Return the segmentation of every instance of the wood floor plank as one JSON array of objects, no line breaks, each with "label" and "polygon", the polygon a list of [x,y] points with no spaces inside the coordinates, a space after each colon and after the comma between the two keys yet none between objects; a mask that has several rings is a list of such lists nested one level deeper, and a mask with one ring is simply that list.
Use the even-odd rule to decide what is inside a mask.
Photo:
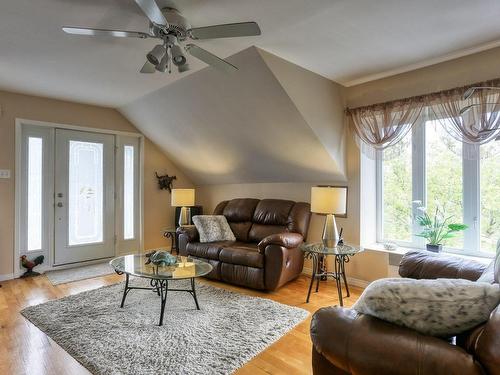
[{"label": "wood floor plank", "polygon": [[[55,286],[43,275],[32,278],[11,280],[2,283],[0,290],[0,374],[19,375],[36,375],[40,374],[61,375],[86,375],[90,373],[52,340],[23,317],[20,312],[23,308],[66,296],[112,284],[123,280],[123,276],[112,275]],[[237,375],[290,375],[311,373],[311,343],[309,335],[310,315],[306,320],[254,358],[236,372]],[[304,303],[310,279],[305,276],[301,276],[276,292],[262,292],[202,279],[200,282],[234,291],[239,293],[266,298],[282,303],[306,309],[312,314],[321,307],[338,304],[335,284],[331,281],[322,284],[319,292],[311,295],[310,303]],[[352,305],[362,292],[361,288],[351,287],[351,297],[343,299],[346,306]]]}]

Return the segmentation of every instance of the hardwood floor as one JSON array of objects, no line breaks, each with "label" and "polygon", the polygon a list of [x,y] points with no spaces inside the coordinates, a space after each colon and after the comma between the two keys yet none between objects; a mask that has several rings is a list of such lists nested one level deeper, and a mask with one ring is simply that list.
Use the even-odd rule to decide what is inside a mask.
[{"label": "hardwood floor", "polygon": [[[55,286],[53,286],[44,275],[32,278],[6,281],[0,289],[0,374],[18,375],[59,374],[70,375],[89,374],[89,372],[54,342],[22,316],[19,311],[26,307],[121,281],[124,276],[112,275]],[[311,374],[311,344],[309,334],[310,317],[295,328],[236,372],[239,375],[280,374]],[[267,298],[286,304],[301,307],[312,313],[321,307],[338,304],[334,281],[322,282],[319,292],[311,295],[310,303],[306,304],[305,300],[309,279],[304,275],[275,292],[267,293],[231,286],[227,284],[205,280],[199,281],[245,294]],[[343,299],[346,307],[352,305],[361,293],[361,288],[351,287],[351,297]]]}]

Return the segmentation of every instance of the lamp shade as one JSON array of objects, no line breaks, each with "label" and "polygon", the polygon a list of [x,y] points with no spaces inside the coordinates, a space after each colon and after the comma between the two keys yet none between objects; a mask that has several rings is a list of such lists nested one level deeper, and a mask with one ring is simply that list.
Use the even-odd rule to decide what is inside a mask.
[{"label": "lamp shade", "polygon": [[194,206],[195,202],[195,189],[172,189],[171,198],[171,205],[175,207],[183,207]]},{"label": "lamp shade", "polygon": [[311,211],[315,213],[326,214],[345,214],[346,210],[347,188],[343,187],[311,187]]}]

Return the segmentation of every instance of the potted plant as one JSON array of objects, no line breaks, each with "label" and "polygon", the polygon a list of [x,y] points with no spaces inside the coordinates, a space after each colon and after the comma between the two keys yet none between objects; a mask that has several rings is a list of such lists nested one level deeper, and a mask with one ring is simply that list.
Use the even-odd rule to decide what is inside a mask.
[{"label": "potted plant", "polygon": [[427,251],[437,252],[441,252],[443,243],[448,239],[455,237],[457,233],[468,228],[467,225],[459,223],[449,223],[453,216],[446,217],[445,212],[438,207],[436,209],[433,218],[428,215],[426,207],[422,206],[420,201],[415,202],[420,206],[416,208],[423,213],[416,218],[417,222],[423,229],[421,233],[416,235],[420,237],[426,238],[428,242],[426,245]]}]

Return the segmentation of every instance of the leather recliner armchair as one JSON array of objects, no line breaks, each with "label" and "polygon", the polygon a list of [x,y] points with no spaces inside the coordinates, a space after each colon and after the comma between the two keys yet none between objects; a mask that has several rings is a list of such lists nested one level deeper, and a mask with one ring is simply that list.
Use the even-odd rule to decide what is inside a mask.
[{"label": "leather recliner armchair", "polygon": [[[367,375],[382,374],[386,375],[397,374],[410,375],[445,374],[450,375],[483,374],[500,375],[500,306],[491,313],[489,321],[464,334],[456,337],[456,345],[442,339],[424,335],[410,329],[392,324],[347,308],[330,307],[320,309],[314,314],[311,324],[311,336],[313,344],[312,361],[313,373],[317,375],[324,374],[346,374]],[[399,270],[400,276],[418,279],[461,278],[476,281],[485,269],[485,265],[457,257],[433,255],[425,252],[409,252],[403,257]],[[499,282],[500,272],[497,268],[494,282]]]},{"label": "leather recliner armchair", "polygon": [[310,204],[303,202],[295,202],[286,200],[268,199],[259,200],[246,198],[220,202],[215,209],[213,214],[225,216],[236,238],[236,242],[226,241],[206,243],[199,242],[199,234],[194,226],[187,226],[178,228],[180,254],[186,256],[207,261],[213,265],[213,270],[207,277],[213,279],[261,290],[275,290],[296,277],[302,272],[304,259],[303,254],[299,247],[306,238],[310,220]]}]

